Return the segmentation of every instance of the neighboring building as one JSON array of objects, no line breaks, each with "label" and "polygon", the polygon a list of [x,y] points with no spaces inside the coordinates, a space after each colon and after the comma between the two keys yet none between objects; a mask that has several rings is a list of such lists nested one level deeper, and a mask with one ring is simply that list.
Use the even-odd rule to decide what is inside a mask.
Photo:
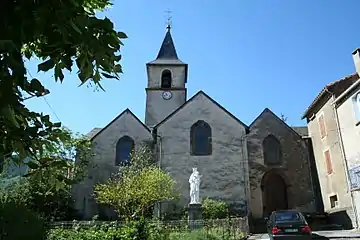
[{"label": "neighboring building", "polygon": [[95,128],[88,135],[94,145],[95,156],[92,160],[88,178],[73,188],[77,208],[86,220],[97,214],[108,217],[112,215],[110,210],[96,204],[93,195],[93,188],[96,183],[107,180],[117,168],[119,164],[128,160],[130,151],[145,143],[152,143],[156,148],[158,164],[176,180],[181,193],[181,199],[176,203],[162,204],[163,211],[168,211],[177,205],[186,206],[189,201],[189,185],[188,180],[193,167],[197,167],[203,176],[200,189],[201,198],[207,197],[225,200],[230,204],[232,210],[240,215],[251,215],[255,218],[259,218],[276,209],[296,208],[309,212],[317,210],[311,171],[310,155],[306,138],[307,132],[303,127],[293,129],[268,109],[264,110],[251,125],[247,126],[208,95],[201,90],[187,100],[187,81],[188,65],[178,58],[169,28],[168,28],[157,58],[146,65],[148,80],[146,95],[145,124],[140,120],[127,108],[104,128]]},{"label": "neighboring building", "polygon": [[[359,79],[358,73],[355,73],[327,85],[322,90],[304,113],[303,118],[307,118],[309,134],[312,140],[313,148],[321,190],[322,197],[325,211],[331,214],[329,215],[334,217],[337,224],[341,222],[345,225],[352,227],[356,226],[356,218],[352,204],[351,193],[348,184],[347,169],[341,142],[341,136],[337,120],[337,113],[335,105],[335,100],[345,92],[353,84]],[[346,121],[352,121],[347,119],[343,118]]]},{"label": "neighboring building", "polygon": [[[349,173],[350,185],[350,190],[352,191],[352,195],[357,225],[359,227],[360,205],[360,135],[360,79],[359,79],[340,95],[335,100],[335,106],[337,110],[338,128],[340,131],[344,156],[346,161],[345,163]],[[360,72],[360,51],[358,48],[353,54],[353,56],[357,72]]]},{"label": "neighboring building", "polygon": [[275,209],[297,209],[306,212],[322,211],[321,203],[321,199],[315,197],[316,184],[312,184],[316,179],[316,175],[312,175],[312,173],[309,150],[307,147],[307,131],[306,127],[301,127],[291,128],[267,108],[250,124],[250,130],[247,136],[247,140],[251,188],[251,208],[253,216],[257,217],[271,213]]}]

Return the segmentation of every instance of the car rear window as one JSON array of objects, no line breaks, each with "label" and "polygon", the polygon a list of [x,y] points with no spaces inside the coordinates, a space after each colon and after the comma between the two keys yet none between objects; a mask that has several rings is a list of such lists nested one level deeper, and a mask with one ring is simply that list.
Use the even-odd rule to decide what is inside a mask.
[{"label": "car rear window", "polygon": [[302,219],[301,215],[297,212],[279,212],[281,213],[276,213],[275,216],[275,221],[279,222],[284,221],[295,221],[302,220]]}]

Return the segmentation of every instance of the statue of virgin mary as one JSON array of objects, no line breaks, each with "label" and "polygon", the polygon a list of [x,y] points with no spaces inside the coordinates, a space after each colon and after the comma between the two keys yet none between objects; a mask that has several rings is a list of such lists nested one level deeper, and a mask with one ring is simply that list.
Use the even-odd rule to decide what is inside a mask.
[{"label": "statue of virgin mary", "polygon": [[200,204],[199,192],[200,184],[200,180],[201,176],[198,171],[197,168],[193,168],[193,170],[192,174],[191,174],[189,179],[190,187],[190,204]]}]

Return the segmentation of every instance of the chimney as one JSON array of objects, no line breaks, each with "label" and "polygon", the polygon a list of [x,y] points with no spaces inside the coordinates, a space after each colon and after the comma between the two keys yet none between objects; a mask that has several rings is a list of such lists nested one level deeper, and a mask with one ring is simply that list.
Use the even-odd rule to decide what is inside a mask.
[{"label": "chimney", "polygon": [[353,56],[353,60],[355,67],[356,71],[360,77],[360,50],[358,47],[357,49],[353,51],[352,56]]}]

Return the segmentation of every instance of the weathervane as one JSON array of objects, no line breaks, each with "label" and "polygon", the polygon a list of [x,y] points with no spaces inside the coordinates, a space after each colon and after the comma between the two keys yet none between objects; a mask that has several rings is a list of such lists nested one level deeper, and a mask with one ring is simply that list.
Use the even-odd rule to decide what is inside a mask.
[{"label": "weathervane", "polygon": [[168,31],[169,30],[171,29],[172,21],[172,16],[171,15],[172,11],[170,10],[168,10],[164,12],[168,13],[167,14],[167,18],[166,23]]}]

